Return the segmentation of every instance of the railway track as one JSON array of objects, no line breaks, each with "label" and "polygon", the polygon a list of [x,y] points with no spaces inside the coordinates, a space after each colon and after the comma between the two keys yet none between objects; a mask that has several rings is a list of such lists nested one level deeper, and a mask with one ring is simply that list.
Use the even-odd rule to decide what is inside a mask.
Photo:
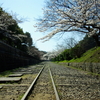
[{"label": "railway track", "polygon": [[33,81],[31,85],[30,85],[28,89],[25,93],[21,100],[23,100],[27,99],[27,98],[29,94],[32,90],[32,89],[34,86],[36,82],[44,68],[44,66],[40,71],[36,77]]},{"label": "railway track", "polygon": [[[45,63],[38,65],[32,66],[28,68],[19,69],[17,72],[24,72],[27,73],[23,75],[21,81],[17,83],[0,83],[0,100],[100,100],[100,77],[96,78],[96,76],[90,75],[89,76],[86,72],[77,70],[70,68],[54,64],[50,62],[45,62]],[[25,71],[26,69],[26,72]]]},{"label": "railway track", "polygon": [[21,100],[60,100],[58,94],[55,84],[53,78],[50,68],[46,66],[47,67],[43,67],[40,71],[36,77],[33,81],[32,83],[24,95]]},{"label": "railway track", "polygon": [[[42,64],[34,66],[27,68],[21,68],[13,72],[16,73],[23,73],[22,77],[21,75],[22,80],[18,82],[14,82],[0,83],[1,88],[0,89],[0,100],[60,100],[57,92],[55,84],[53,78],[52,73],[48,65],[43,64],[41,65]],[[13,75],[9,75],[10,77]]]},{"label": "railway track", "polygon": [[[22,97],[26,91],[29,87],[32,82],[38,74],[41,69],[42,67],[43,69],[44,64],[40,64],[31,66],[28,67],[15,69],[11,71],[13,74],[17,74],[15,73],[20,74],[22,74],[21,79],[20,81],[16,82],[13,81],[9,82],[11,81],[7,82],[1,82],[0,85],[0,100],[21,100]],[[4,75],[3,77],[5,77]],[[7,78],[7,75],[6,76]],[[9,78],[9,75],[8,76]]]}]

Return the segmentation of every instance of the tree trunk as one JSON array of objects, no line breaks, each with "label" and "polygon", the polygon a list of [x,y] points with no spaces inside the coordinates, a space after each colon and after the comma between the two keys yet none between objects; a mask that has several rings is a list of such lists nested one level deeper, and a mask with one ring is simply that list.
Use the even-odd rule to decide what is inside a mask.
[{"label": "tree trunk", "polygon": [[96,34],[91,37],[93,37],[95,41],[97,46],[100,46],[100,36],[99,38],[100,35],[98,34]]}]

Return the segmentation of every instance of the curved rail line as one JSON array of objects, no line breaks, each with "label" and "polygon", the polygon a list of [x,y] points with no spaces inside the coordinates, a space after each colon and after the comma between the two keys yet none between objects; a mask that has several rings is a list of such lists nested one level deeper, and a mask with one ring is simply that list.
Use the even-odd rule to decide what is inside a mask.
[{"label": "curved rail line", "polygon": [[[34,80],[31,84],[30,86],[24,95],[21,100],[26,100],[28,98],[29,94],[32,90],[35,84],[38,79],[44,68],[44,65],[43,67],[38,74]],[[56,87],[54,82],[52,74],[50,69],[49,67],[49,72],[51,79],[54,90],[56,98],[56,100],[60,100]]]},{"label": "curved rail line", "polygon": [[44,68],[44,65],[34,80],[31,84],[30,86],[24,95],[21,100],[26,100],[28,96],[36,82]]}]

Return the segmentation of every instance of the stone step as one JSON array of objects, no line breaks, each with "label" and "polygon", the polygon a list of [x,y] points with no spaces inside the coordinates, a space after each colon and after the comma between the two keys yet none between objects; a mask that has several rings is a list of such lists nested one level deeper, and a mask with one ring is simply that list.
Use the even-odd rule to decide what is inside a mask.
[{"label": "stone step", "polygon": [[14,74],[32,74],[34,72],[14,72]]},{"label": "stone step", "polygon": [[1,90],[3,86],[0,86],[0,88]]},{"label": "stone step", "polygon": [[9,77],[20,77],[24,74],[10,74]]},{"label": "stone step", "polygon": [[23,78],[19,77],[0,77],[0,82],[13,82],[11,81],[16,82],[17,82],[21,80]]}]

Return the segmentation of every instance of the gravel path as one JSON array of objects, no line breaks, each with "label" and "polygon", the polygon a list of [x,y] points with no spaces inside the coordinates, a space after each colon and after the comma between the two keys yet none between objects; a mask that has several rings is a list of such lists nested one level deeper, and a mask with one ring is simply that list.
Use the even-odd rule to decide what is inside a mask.
[{"label": "gravel path", "polygon": [[63,66],[51,63],[52,62],[48,62],[48,64],[51,68],[55,82],[56,86],[57,86],[58,92],[60,96],[60,99],[63,100],[100,100],[100,76],[98,79],[97,77],[92,75],[88,75],[86,72],[78,70]]}]

